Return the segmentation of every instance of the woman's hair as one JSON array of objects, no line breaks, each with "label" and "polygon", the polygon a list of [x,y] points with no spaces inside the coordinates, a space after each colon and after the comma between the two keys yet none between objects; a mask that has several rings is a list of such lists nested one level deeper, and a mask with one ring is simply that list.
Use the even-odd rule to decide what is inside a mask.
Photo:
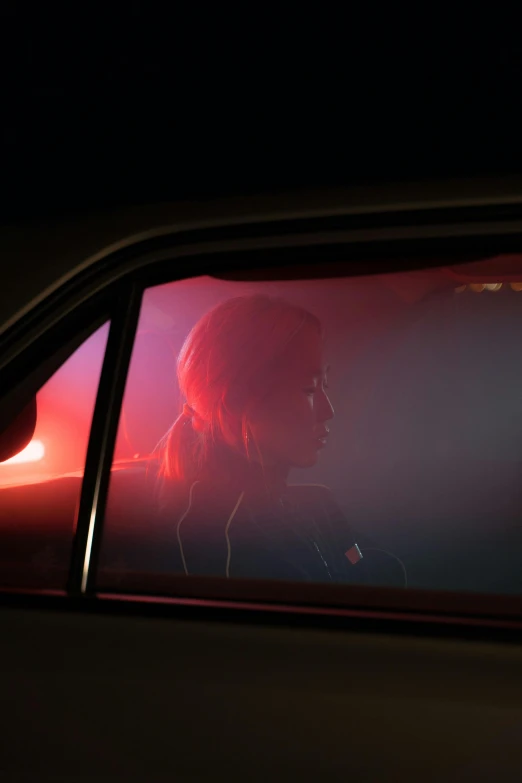
[{"label": "woman's hair", "polygon": [[256,404],[261,401],[277,381],[288,345],[307,323],[320,332],[321,326],[317,318],[306,310],[283,300],[262,295],[252,295],[233,298],[221,303],[202,317],[190,332],[178,356],[177,371],[180,391],[186,402],[181,413],[159,445],[161,463],[160,474],[166,479],[187,480],[194,479],[208,460],[216,443],[225,443],[249,455],[249,416]]}]

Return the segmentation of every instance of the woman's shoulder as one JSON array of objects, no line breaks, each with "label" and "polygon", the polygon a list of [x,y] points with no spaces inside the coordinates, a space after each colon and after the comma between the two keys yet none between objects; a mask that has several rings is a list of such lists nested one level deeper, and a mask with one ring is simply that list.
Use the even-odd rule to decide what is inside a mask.
[{"label": "woman's shoulder", "polygon": [[344,528],[347,524],[344,513],[338,504],[332,491],[328,486],[320,484],[296,484],[288,487],[288,496],[290,503],[304,512],[308,512],[314,515],[318,520],[325,518],[329,520],[329,524],[333,524]]},{"label": "woman's shoulder", "polygon": [[169,511],[178,510],[182,513],[189,507],[194,510],[201,509],[208,511],[219,507],[228,501],[230,493],[227,488],[203,478],[198,478],[191,480],[173,480],[165,478],[160,478],[157,487],[157,498],[160,509]]},{"label": "woman's shoulder", "polygon": [[297,501],[305,502],[307,501],[311,503],[315,502],[319,502],[331,504],[335,504],[334,496],[331,490],[328,486],[320,484],[295,484],[291,485],[288,485],[288,493],[291,498]]}]

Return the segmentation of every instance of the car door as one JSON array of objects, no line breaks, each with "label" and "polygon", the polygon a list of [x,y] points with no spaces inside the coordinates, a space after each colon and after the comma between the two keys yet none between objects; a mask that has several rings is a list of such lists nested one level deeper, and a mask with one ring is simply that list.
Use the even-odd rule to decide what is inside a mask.
[{"label": "car door", "polygon": [[[72,539],[67,582],[54,583],[51,596],[35,578],[16,593],[13,582],[2,594],[5,636],[4,659],[3,767],[7,776],[36,774],[37,768],[68,778],[112,777],[204,779],[218,770],[233,779],[302,776],[373,779],[450,779],[491,774],[507,780],[520,763],[520,596],[367,586],[293,583],[188,577],[178,573],[167,550],[159,568],[148,568],[159,554],[142,546],[147,536],[126,513],[116,521],[110,509],[113,481],[126,470],[140,472],[139,463],[177,408],[176,388],[163,396],[138,380],[155,354],[162,382],[172,378],[163,343],[150,341],[151,318],[155,334],[182,337],[200,310],[227,293],[229,283],[295,286],[312,297],[320,278],[329,291],[349,290],[353,272],[383,274],[398,266],[442,268],[472,252],[494,252],[507,245],[501,229],[477,248],[471,226],[469,245],[447,243],[456,228],[427,228],[419,244],[419,227],[403,216],[401,240],[384,230],[382,216],[375,216],[365,240],[360,239],[360,226],[313,223],[252,225],[210,238],[198,234],[198,248],[170,239],[159,247],[146,247],[113,261],[114,279],[107,277],[108,264],[96,271],[94,290],[76,281],[69,301],[50,318],[49,302],[3,344],[4,411],[14,411],[36,394],[71,354],[69,346],[110,320],[92,415],[85,414],[89,433]],[[180,323],[181,303],[170,314],[158,304],[167,287],[192,287],[198,295]],[[369,389],[380,372],[384,329],[373,334],[375,351],[366,378]],[[339,408],[349,399],[350,371],[338,378]],[[337,356],[356,358],[352,342],[337,339]],[[379,488],[372,485],[366,503],[379,500]],[[385,308],[383,297],[370,310],[373,317]],[[344,317],[345,301],[340,295],[335,315]],[[323,308],[330,313],[332,296],[324,296]],[[376,292],[374,274],[364,285]]]}]

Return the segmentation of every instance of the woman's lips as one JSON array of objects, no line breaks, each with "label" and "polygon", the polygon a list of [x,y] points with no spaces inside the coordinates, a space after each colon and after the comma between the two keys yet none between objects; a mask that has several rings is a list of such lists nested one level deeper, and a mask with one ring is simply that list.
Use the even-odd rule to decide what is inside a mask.
[{"label": "woman's lips", "polygon": [[327,444],[327,442],[328,436],[324,436],[316,439],[317,447],[320,449],[324,448]]}]

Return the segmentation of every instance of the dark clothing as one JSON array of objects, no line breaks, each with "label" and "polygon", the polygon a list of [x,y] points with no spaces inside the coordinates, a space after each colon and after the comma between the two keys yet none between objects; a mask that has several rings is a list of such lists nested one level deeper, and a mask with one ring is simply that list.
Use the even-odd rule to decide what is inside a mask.
[{"label": "dark clothing", "polygon": [[288,487],[280,498],[260,497],[247,489],[219,488],[208,483],[200,482],[193,485],[191,502],[187,501],[186,509],[175,524],[187,574],[216,575],[235,577],[338,582],[353,581],[350,572],[354,567],[344,554],[356,546],[353,535],[334,502],[328,489],[321,486],[304,486]]},{"label": "dark clothing", "polygon": [[261,467],[227,455],[226,480],[216,480],[217,471],[201,473],[199,479],[189,482],[158,481],[153,465],[147,472],[123,471],[114,474],[111,481],[100,563],[101,569],[154,573],[165,573],[238,578],[343,583],[404,585],[403,573],[391,555],[362,552],[362,557],[351,528],[328,488],[320,485],[287,486],[284,482],[268,484]]}]

